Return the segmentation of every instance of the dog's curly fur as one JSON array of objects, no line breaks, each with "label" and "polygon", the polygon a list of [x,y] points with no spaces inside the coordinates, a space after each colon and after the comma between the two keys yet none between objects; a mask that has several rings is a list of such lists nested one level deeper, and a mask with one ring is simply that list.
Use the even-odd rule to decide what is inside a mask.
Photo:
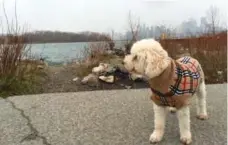
[{"label": "dog's curly fur", "polygon": [[[151,39],[144,39],[134,43],[132,47],[129,55],[126,55],[123,61],[125,68],[131,73],[139,74],[144,76],[148,81],[161,75],[171,64],[174,60],[169,57],[167,52],[163,48],[157,40]],[[167,111],[168,107],[172,112],[177,110],[177,116],[179,121],[180,135],[180,140],[185,144],[191,144],[192,140],[190,128],[190,116],[189,105],[185,105],[180,108],[171,108],[167,106],[161,106],[153,102],[154,116],[154,126],[155,124],[154,130],[150,137],[150,143],[156,143],[162,140],[164,132],[165,127],[165,123]],[[206,106],[206,90],[204,80],[202,80],[199,84],[196,90],[197,99],[197,117],[203,120],[208,118]]]}]

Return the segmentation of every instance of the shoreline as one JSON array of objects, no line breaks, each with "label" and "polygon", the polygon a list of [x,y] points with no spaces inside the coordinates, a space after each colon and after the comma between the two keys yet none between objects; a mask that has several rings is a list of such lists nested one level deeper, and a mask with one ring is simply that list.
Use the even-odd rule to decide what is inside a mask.
[{"label": "shoreline", "polygon": [[[76,73],[68,66],[49,66],[48,69],[47,79],[43,82],[42,88],[42,92],[39,93],[50,93],[69,92],[81,92],[88,91],[107,90],[115,90],[134,89],[144,89],[149,88],[149,85],[144,81],[135,81],[128,79],[120,79],[113,83],[107,83],[100,80],[99,81],[99,86],[95,87],[96,86],[90,86],[87,84],[82,84],[81,81],[82,78],[79,78],[79,81],[73,81],[74,78],[77,77]],[[228,82],[206,82],[206,85],[223,84]]]}]

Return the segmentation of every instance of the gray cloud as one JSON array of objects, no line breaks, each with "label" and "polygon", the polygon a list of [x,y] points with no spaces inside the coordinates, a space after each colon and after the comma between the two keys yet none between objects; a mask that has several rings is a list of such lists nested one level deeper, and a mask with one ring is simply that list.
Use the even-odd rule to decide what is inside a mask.
[{"label": "gray cloud", "polygon": [[[113,29],[118,32],[125,31],[127,27],[127,20],[128,12],[131,11],[136,16],[140,17],[140,21],[149,25],[154,25],[164,23],[169,24],[176,25],[189,18],[193,18],[198,21],[201,16],[205,15],[207,9],[212,5],[216,5],[220,10],[220,12],[226,15],[227,0],[187,0],[183,1],[179,0],[169,0],[160,2],[153,0],[76,0],[17,0],[17,9],[18,19],[21,25],[25,23],[30,24],[30,30],[52,30],[71,31],[75,32],[88,30],[91,31],[98,31],[100,32],[109,31]],[[5,5],[9,19],[13,18],[14,14],[14,0],[5,0]],[[0,16],[3,16],[2,5],[0,8]],[[226,20],[227,16],[220,18]],[[0,0],[1,3],[4,0]]]}]

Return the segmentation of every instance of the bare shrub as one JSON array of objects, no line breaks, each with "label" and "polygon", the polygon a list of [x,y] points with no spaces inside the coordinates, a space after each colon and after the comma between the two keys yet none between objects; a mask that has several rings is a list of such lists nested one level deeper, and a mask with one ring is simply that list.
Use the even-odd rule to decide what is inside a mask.
[{"label": "bare shrub", "polygon": [[[164,48],[168,51],[169,54],[172,58],[176,58],[176,54],[177,55],[180,48],[184,48],[186,54],[186,51],[192,56],[198,59],[200,63],[201,63],[205,73],[206,79],[206,83],[220,83],[227,82],[227,32],[223,32],[218,34],[209,36],[208,35],[204,36],[188,38],[178,39],[168,39],[160,40],[160,42]],[[222,80],[218,78],[222,75]],[[222,74],[218,73],[222,72]]]},{"label": "bare shrub", "polygon": [[36,66],[40,65],[40,62],[34,59],[31,59],[30,49],[29,44],[25,43],[25,39],[24,35],[25,29],[18,26],[16,11],[16,2],[15,5],[15,20],[10,23],[9,22],[4,6],[4,2],[3,4],[3,8],[4,12],[5,20],[7,27],[5,31],[3,27],[3,22],[1,22],[2,32],[0,36],[0,96],[2,97],[6,97],[10,95],[14,95],[28,93],[32,92],[36,90],[33,86],[33,85],[37,78],[36,78],[38,71],[39,68]]},{"label": "bare shrub", "polygon": [[219,10],[218,8],[214,6],[210,6],[210,7],[207,11],[208,27],[208,32],[210,32],[214,35],[216,34],[217,30],[218,27],[219,29],[220,25]]},{"label": "bare shrub", "polygon": [[125,53],[128,54],[130,53],[131,46],[134,45],[132,44],[138,40],[138,36],[140,29],[139,31],[140,25],[140,21],[138,17],[137,19],[133,18],[133,17],[131,13],[132,12],[129,12],[128,17],[128,28],[129,30],[127,31],[130,31],[132,39],[131,37],[130,40],[127,38],[127,41],[125,45]]},{"label": "bare shrub", "polygon": [[114,55],[108,53],[109,47],[110,47],[109,44],[110,41],[104,42],[92,42],[88,44],[88,47],[84,48],[80,54],[80,55],[84,57],[77,57],[76,66],[74,62],[73,65],[74,72],[80,77],[83,77],[91,73],[92,72],[92,68],[98,66],[100,62],[104,62],[108,63],[114,56]]}]

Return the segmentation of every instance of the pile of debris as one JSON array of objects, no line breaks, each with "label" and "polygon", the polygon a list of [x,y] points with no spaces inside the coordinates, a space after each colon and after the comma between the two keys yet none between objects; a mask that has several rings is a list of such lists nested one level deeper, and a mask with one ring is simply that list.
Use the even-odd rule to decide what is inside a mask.
[{"label": "pile of debris", "polygon": [[[82,84],[91,86],[95,87],[99,87],[100,83],[113,84],[118,84],[123,87],[129,89],[133,87],[130,85],[134,82],[143,82],[144,80],[142,76],[141,75],[133,74],[129,74],[125,68],[116,65],[112,65],[107,63],[100,63],[98,66],[93,68],[90,74],[84,77],[81,81]],[[75,78],[74,81],[79,80]],[[125,83],[128,82],[127,84]]]}]

